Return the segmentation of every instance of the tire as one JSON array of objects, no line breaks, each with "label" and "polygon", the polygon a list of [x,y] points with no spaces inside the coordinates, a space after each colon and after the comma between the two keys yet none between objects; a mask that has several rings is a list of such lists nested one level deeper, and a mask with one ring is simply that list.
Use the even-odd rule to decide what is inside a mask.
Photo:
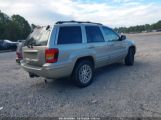
[{"label": "tire", "polygon": [[125,64],[128,66],[133,66],[134,62],[134,57],[135,53],[134,52],[134,48],[130,48],[127,55],[125,59]]},{"label": "tire", "polygon": [[89,86],[92,82],[93,80],[94,68],[94,64],[93,66],[92,62],[85,60],[78,62],[75,67],[72,74],[72,78],[76,86],[81,87],[81,88]]}]

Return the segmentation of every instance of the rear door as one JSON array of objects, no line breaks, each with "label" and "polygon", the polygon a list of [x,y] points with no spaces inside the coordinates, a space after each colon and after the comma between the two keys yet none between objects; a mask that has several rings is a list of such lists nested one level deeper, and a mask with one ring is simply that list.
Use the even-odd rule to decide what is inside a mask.
[{"label": "rear door", "polygon": [[[69,63],[73,63],[73,61],[72,61],[75,56],[79,56],[81,53],[85,51],[85,47],[83,43],[82,29],[80,25],[62,25],[62,26],[60,25],[58,30],[57,43],[56,43],[59,50],[59,57],[58,62],[60,62],[60,63],[65,65],[69,65]],[[69,66],[72,67],[72,65]]]},{"label": "rear door", "polygon": [[123,41],[121,41],[119,35],[111,29],[107,27],[102,27],[102,28],[104,32],[105,40],[107,43],[107,47],[110,49],[108,49],[110,54],[108,55],[110,55],[110,59],[112,62],[116,61],[125,57],[126,53],[126,43]]},{"label": "rear door", "polygon": [[22,50],[23,56],[23,62],[24,62],[29,65],[38,66],[42,67],[41,66],[45,63],[45,50],[47,47],[48,40],[50,35],[51,31],[50,29],[46,29],[46,27],[41,27],[43,28],[37,28],[32,32],[34,33],[31,33],[24,44],[24,46]]},{"label": "rear door", "polygon": [[107,59],[108,59],[107,54],[107,49],[104,38],[99,26],[85,26],[86,36],[88,45],[88,49],[90,50],[94,50],[93,51],[95,54],[96,67],[100,67],[106,65]]}]

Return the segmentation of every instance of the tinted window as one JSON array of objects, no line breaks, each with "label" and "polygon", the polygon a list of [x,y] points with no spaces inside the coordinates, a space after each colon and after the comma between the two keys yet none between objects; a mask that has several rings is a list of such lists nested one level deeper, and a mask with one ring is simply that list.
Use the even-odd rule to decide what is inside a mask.
[{"label": "tinted window", "polygon": [[119,40],[119,36],[112,30],[106,27],[103,27],[103,28],[105,35],[105,40],[108,41],[118,41]]},{"label": "tinted window", "polygon": [[86,26],[85,29],[86,29],[87,41],[88,43],[97,42],[104,42],[104,39],[101,31],[99,27],[95,26]]},{"label": "tinted window", "polygon": [[77,26],[70,27],[68,26],[66,27],[60,27],[58,39],[58,44],[68,44],[77,43],[81,43],[82,42],[82,38],[81,27]]}]

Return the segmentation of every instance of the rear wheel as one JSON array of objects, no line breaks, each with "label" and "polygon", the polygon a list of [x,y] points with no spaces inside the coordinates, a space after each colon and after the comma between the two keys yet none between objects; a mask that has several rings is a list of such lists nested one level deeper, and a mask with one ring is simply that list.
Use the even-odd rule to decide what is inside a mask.
[{"label": "rear wheel", "polygon": [[72,76],[73,79],[75,84],[80,87],[85,87],[91,84],[91,83],[93,79],[94,65],[93,66],[92,62],[88,61],[81,61],[78,63],[77,64],[74,69]]},{"label": "rear wheel", "polygon": [[134,57],[135,53],[134,48],[130,48],[127,55],[125,59],[125,63],[126,65],[131,66],[134,64]]}]

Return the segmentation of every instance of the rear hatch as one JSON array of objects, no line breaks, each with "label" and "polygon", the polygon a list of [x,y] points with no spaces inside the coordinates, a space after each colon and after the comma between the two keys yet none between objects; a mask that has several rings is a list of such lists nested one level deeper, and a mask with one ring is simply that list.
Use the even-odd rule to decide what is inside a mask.
[{"label": "rear hatch", "polygon": [[41,27],[39,28],[35,28],[33,32],[29,35],[25,43],[24,42],[24,46],[22,50],[23,55],[23,59],[26,64],[34,66],[38,66],[41,67],[45,62],[45,50],[47,47],[48,40],[50,35],[51,29],[46,27]]}]

